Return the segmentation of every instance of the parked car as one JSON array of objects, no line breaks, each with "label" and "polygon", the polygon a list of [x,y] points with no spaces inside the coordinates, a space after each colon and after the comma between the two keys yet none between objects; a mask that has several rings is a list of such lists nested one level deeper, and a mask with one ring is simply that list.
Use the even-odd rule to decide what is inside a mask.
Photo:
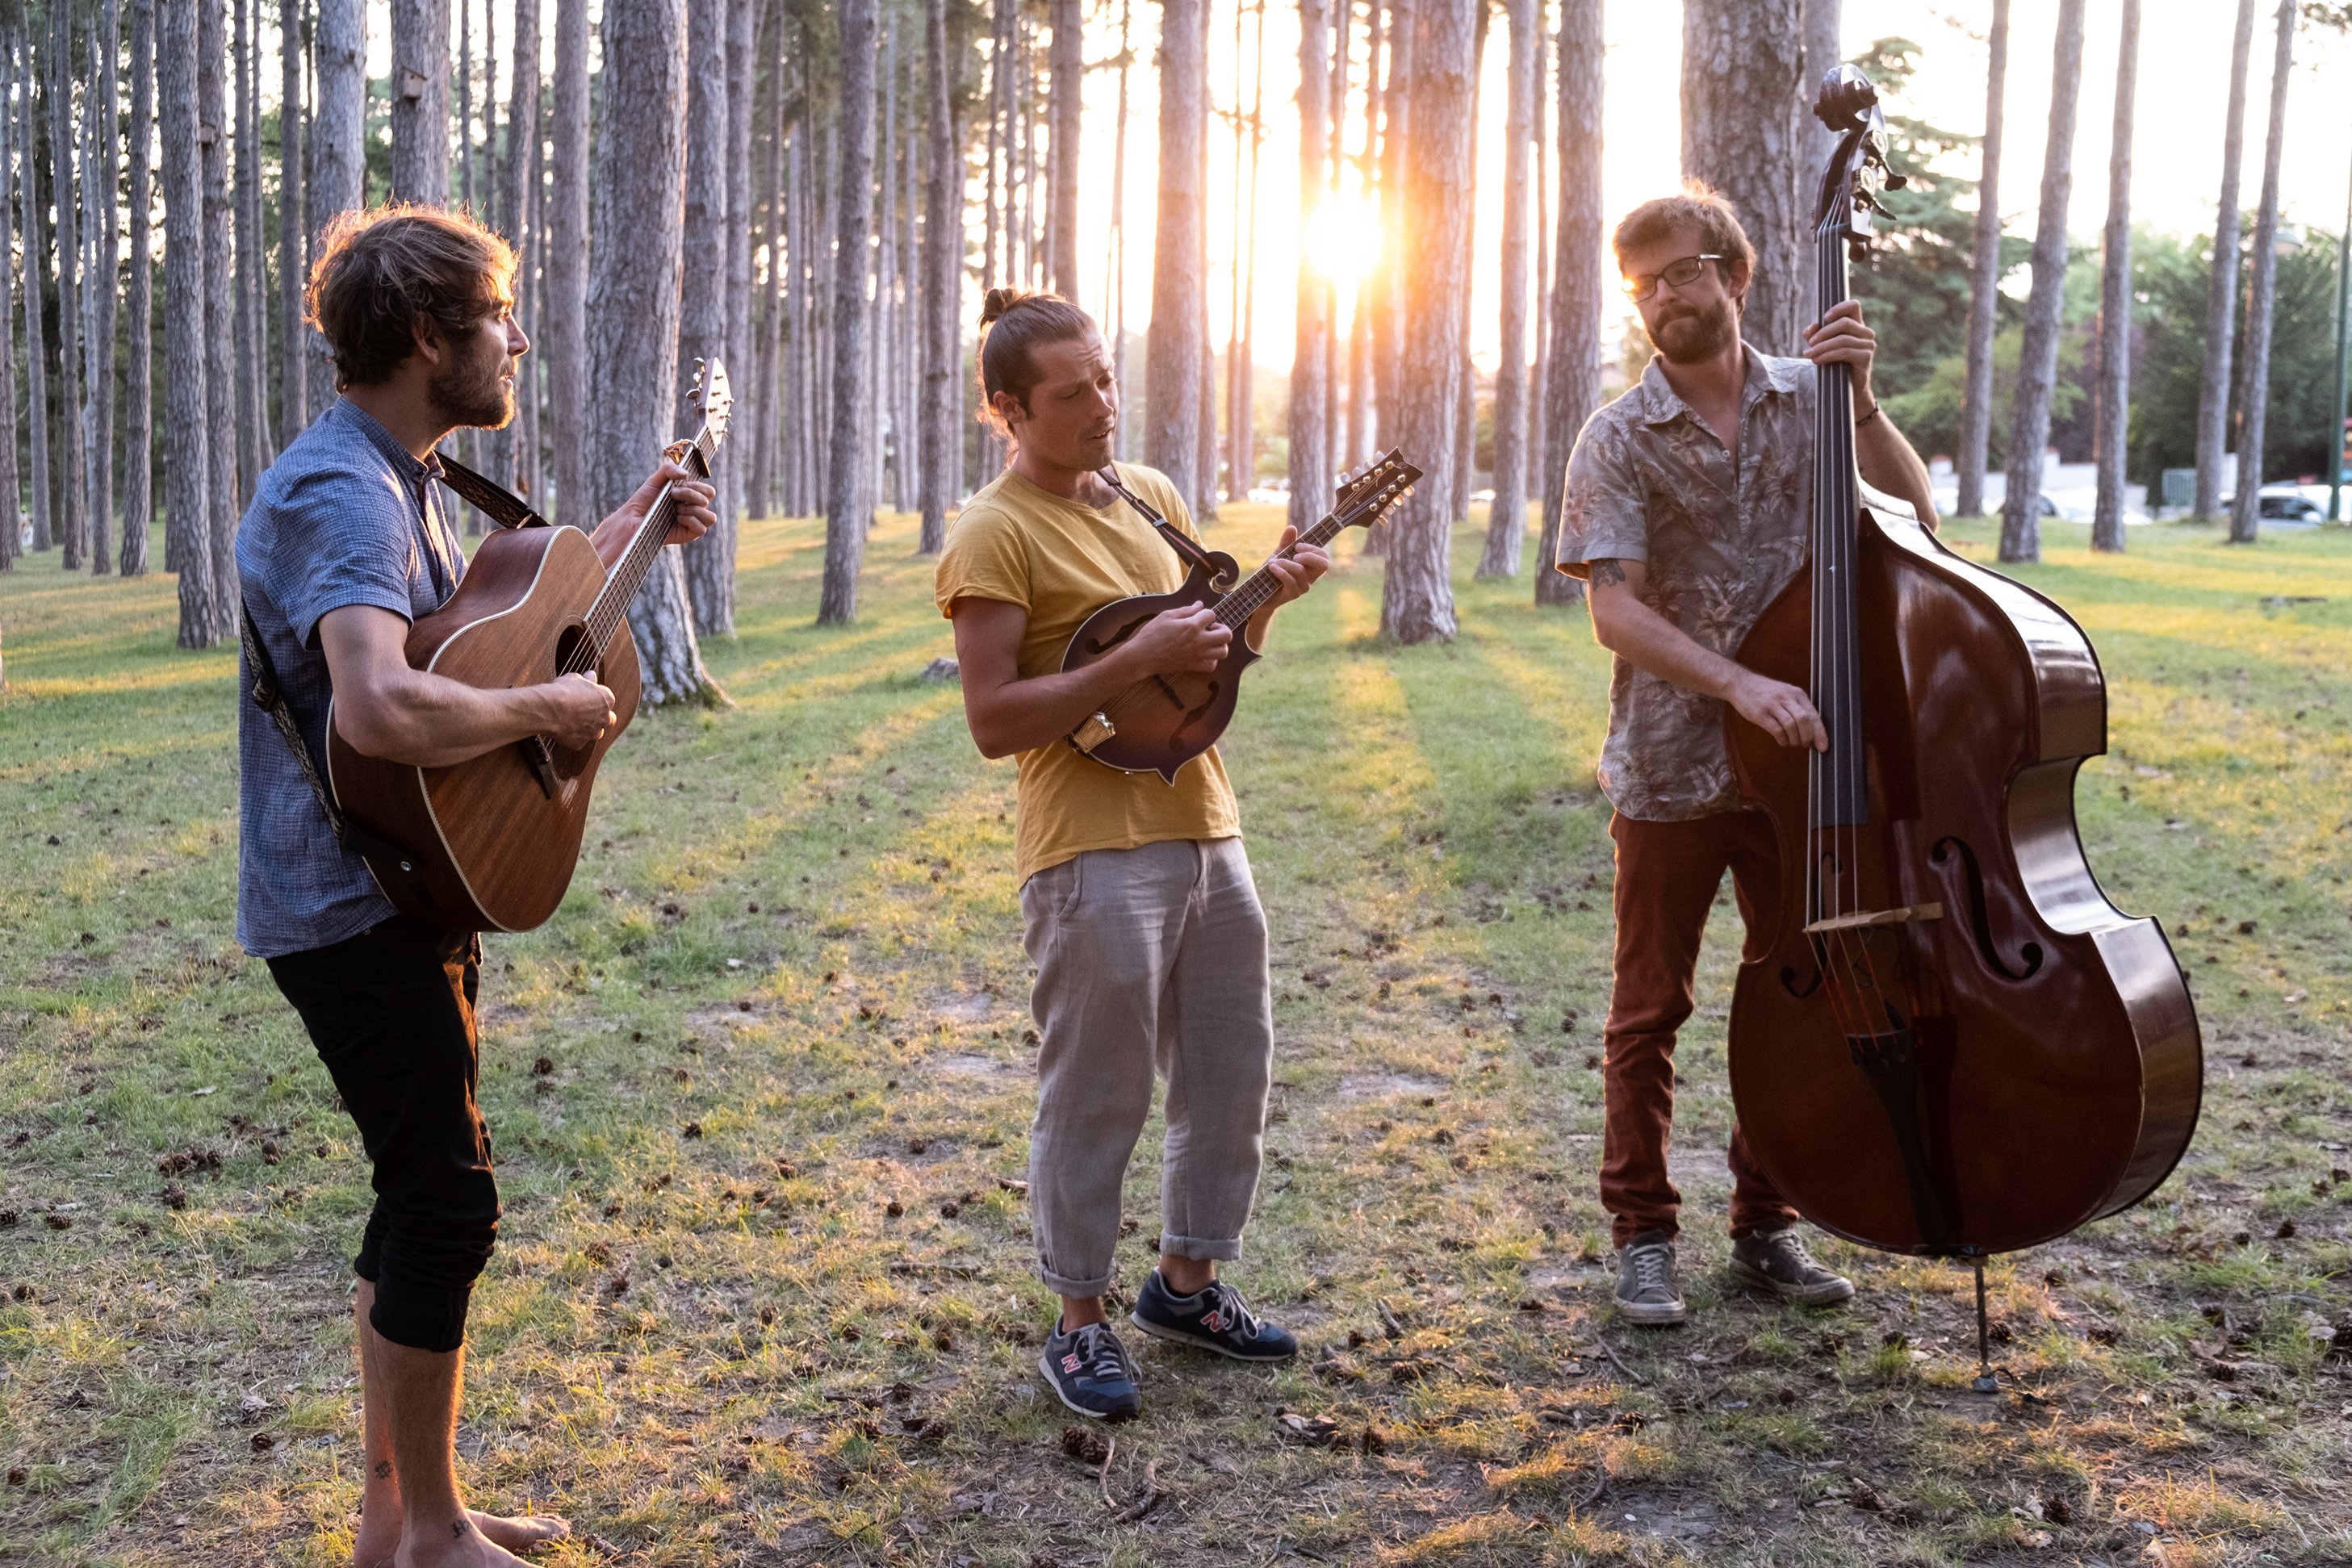
[{"label": "parked car", "polygon": [[1289,499],[1287,484],[1268,482],[1254,486],[1248,490],[1246,498],[1252,504],[1273,505],[1286,505]]},{"label": "parked car", "polygon": [[[2316,527],[2325,520],[2325,508],[2294,485],[2263,486],[2258,496],[2257,516],[2259,521],[2289,528]],[[2234,508],[2235,496],[2221,497],[2220,504],[2225,513]]]}]

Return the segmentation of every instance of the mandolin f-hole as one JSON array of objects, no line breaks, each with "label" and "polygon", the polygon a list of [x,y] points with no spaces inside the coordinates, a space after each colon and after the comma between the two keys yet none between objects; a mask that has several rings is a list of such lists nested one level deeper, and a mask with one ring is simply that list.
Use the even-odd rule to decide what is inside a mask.
[{"label": "mandolin f-hole", "polygon": [[1991,934],[1981,869],[1971,846],[1956,836],[1948,836],[1937,841],[1930,852],[1931,861],[1940,867],[1948,867],[1951,850],[1958,850],[1960,873],[1965,883],[1969,929],[1981,958],[1993,972],[2013,982],[2032,977],[2041,967],[2045,955],[2040,944],[2031,941],[2022,944],[2019,953],[2024,967],[2013,970],[2000,956]]}]

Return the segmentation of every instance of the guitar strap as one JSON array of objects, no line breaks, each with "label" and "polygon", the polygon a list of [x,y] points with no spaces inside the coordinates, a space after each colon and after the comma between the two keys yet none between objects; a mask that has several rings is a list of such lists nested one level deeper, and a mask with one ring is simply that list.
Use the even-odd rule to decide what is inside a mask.
[{"label": "guitar strap", "polygon": [[[414,857],[349,818],[334,801],[286,700],[273,662],[240,594],[240,632],[247,666],[252,677],[247,695],[254,705],[268,715],[284,738],[299,768],[340,844],[365,859],[391,863],[405,873],[414,870]],[[444,484],[505,529],[551,526],[528,502],[444,453],[436,453]]]}]

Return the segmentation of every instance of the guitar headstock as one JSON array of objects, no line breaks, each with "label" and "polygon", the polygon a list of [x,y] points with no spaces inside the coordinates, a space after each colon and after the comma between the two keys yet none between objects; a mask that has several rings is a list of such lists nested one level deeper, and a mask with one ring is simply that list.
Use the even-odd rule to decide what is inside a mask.
[{"label": "guitar headstock", "polygon": [[1814,225],[1816,235],[1845,237],[1858,248],[1874,232],[1871,214],[1881,210],[1876,197],[1881,189],[1900,190],[1906,181],[1890,171],[1886,161],[1887,142],[1884,111],[1871,79],[1854,66],[1843,65],[1822,78],[1813,114],[1840,139],[1823,172],[1817,198]]},{"label": "guitar headstock", "polygon": [[695,382],[688,402],[701,415],[704,428],[696,442],[707,457],[714,455],[726,438],[730,421],[732,400],[730,380],[720,361],[698,361]]},{"label": "guitar headstock", "polygon": [[1384,520],[1387,514],[1402,500],[1423,472],[1406,461],[1400,447],[1378,457],[1354,476],[1342,476],[1331,515],[1341,528],[1361,524],[1369,528]]}]

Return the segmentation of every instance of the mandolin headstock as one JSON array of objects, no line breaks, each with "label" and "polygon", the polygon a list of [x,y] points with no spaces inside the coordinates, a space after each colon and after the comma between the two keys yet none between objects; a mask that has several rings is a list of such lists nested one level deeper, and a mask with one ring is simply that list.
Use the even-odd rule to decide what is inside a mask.
[{"label": "mandolin headstock", "polygon": [[1330,517],[1339,530],[1357,524],[1369,528],[1379,524],[1411,491],[1412,484],[1423,476],[1423,471],[1405,461],[1399,447],[1379,456],[1354,476],[1343,476]]}]

